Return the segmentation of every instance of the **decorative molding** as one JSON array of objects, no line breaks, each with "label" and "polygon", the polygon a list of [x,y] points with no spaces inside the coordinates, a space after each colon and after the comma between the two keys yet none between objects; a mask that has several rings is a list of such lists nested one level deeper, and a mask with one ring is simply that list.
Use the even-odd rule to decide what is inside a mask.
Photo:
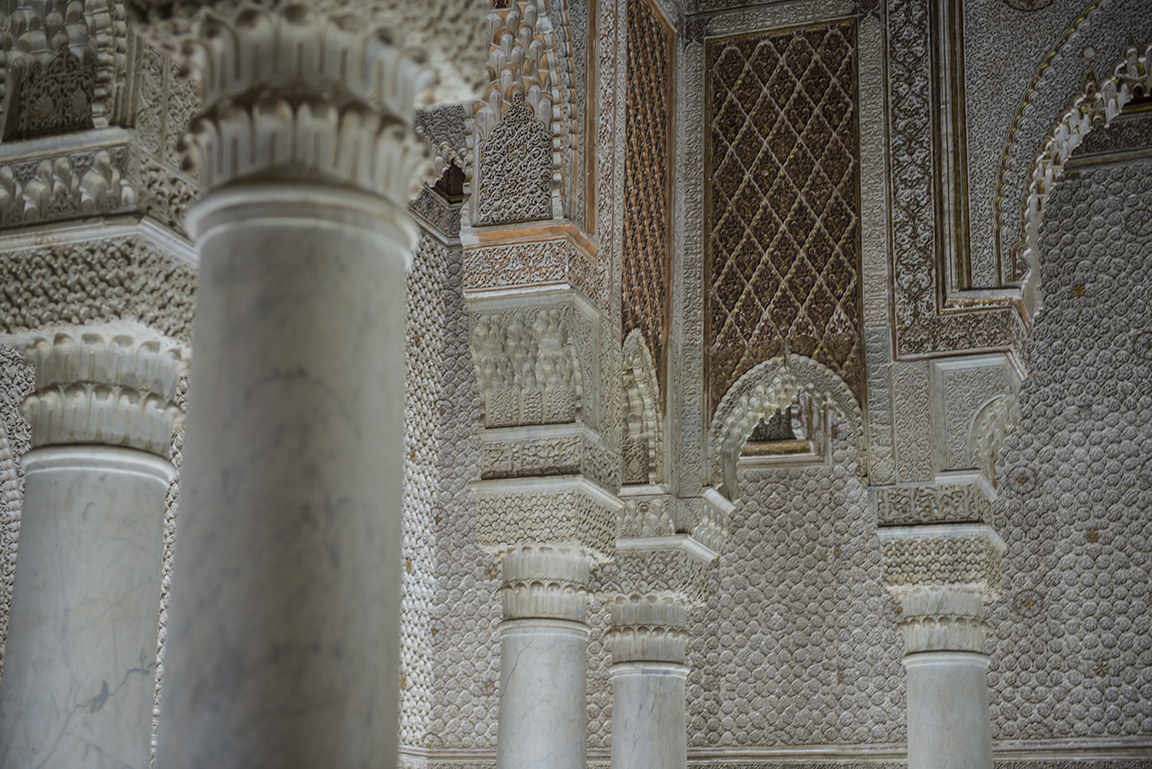
[{"label": "decorative molding", "polygon": [[926,523],[981,523],[990,521],[994,493],[983,479],[963,483],[913,484],[893,486],[871,486],[869,492],[876,504],[878,524],[882,526],[891,525],[908,525]]},{"label": "decorative molding", "polygon": [[139,193],[132,183],[132,172],[129,166],[135,154],[127,142],[129,138],[116,131],[114,137],[126,143],[103,146],[99,144],[70,151],[9,159],[0,166],[0,226],[5,228],[61,219],[101,215],[135,210]]},{"label": "decorative molding", "polygon": [[534,427],[491,428],[481,431],[481,478],[485,480],[521,477],[539,477],[581,474],[613,493],[618,486],[618,457],[585,425],[577,423],[568,425],[549,425]]},{"label": "decorative molding", "polygon": [[182,426],[184,411],[176,404],[177,390],[189,364],[178,346],[158,340],[135,338],[111,328],[87,327],[71,334],[58,333],[51,337],[36,337],[25,353],[25,361],[35,367],[35,390],[22,402],[21,413],[31,426],[32,447],[77,444],[97,444],[136,448],[169,458],[174,434]]},{"label": "decorative molding", "polygon": [[989,526],[982,524],[944,524],[879,528],[884,587],[898,597],[905,589],[946,588],[978,592],[990,600],[999,599],[1001,587],[1001,561],[1006,545]]},{"label": "decorative molding", "polygon": [[[851,433],[860,452],[866,451],[862,413],[855,396],[840,377],[817,361],[794,354],[763,362],[744,374],[725,394],[715,414],[708,435],[709,478],[713,487],[733,501],[738,494],[736,479],[736,464],[744,444],[761,419],[770,419],[776,410],[790,408],[793,399],[803,390],[813,399],[813,406],[819,413],[827,409],[837,414]],[[866,473],[866,462],[859,466],[862,474]]]},{"label": "decorative molding", "polygon": [[1022,219],[1019,240],[1013,250],[1018,264],[1025,270],[1021,284],[1025,303],[1033,317],[1042,312],[1044,307],[1040,267],[1040,232],[1046,202],[1053,186],[1062,175],[1065,162],[1091,131],[1101,125],[1108,127],[1133,97],[1134,90],[1140,88],[1145,96],[1152,92],[1152,42],[1141,52],[1134,44],[1128,48],[1123,59],[1112,69],[1112,74],[1099,80],[1089,76],[1081,93],[1054,126],[1040,153],[1032,164],[1030,179],[1021,208]]},{"label": "decorative molding", "polygon": [[565,305],[524,308],[473,314],[470,335],[470,347],[480,387],[484,426],[489,428],[519,425],[551,424],[573,422],[580,418],[583,401],[583,379],[588,361],[583,361],[572,338],[576,333],[573,306]]},{"label": "decorative molding", "polygon": [[598,259],[596,247],[581,233],[569,225],[548,225],[523,229],[503,230],[477,237],[475,231],[463,234],[466,246],[464,290],[470,299],[499,294],[514,288],[559,288],[570,287],[579,291],[601,312],[607,312],[609,305],[609,276],[603,261]]}]

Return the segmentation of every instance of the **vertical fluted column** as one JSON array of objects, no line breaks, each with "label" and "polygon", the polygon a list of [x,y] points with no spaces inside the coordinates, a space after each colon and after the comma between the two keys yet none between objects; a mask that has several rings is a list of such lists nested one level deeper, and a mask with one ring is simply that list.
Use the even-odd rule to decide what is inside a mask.
[{"label": "vertical fluted column", "polygon": [[984,603],[999,596],[1000,562],[1005,545],[990,527],[979,523],[881,528],[885,586],[902,603],[900,628],[904,642],[907,691],[908,760],[910,769],[989,769],[993,766],[987,670],[990,661],[983,651],[985,638]]},{"label": "vertical fluted column", "polygon": [[177,52],[200,77],[204,108],[185,137],[206,192],[187,219],[201,259],[181,500],[181,523],[174,564],[157,763],[169,769],[328,767],[335,769],[395,766],[397,750],[405,351],[405,276],[418,233],[405,208],[431,169],[430,151],[412,127],[415,106],[470,98],[482,73],[484,0],[451,0],[419,5],[398,2],[253,5],[222,0],[191,4],[138,2],[146,33]]},{"label": "vertical fluted column", "polygon": [[178,348],[159,339],[146,340],[107,328],[87,328],[36,337],[24,355],[35,367],[35,392],[26,398],[20,410],[31,426],[32,450],[21,459],[26,481],[0,709],[0,767],[7,769],[60,768],[94,765],[145,769],[149,764],[165,500],[175,470],[168,458],[173,433],[184,416],[173,400],[187,364]]}]

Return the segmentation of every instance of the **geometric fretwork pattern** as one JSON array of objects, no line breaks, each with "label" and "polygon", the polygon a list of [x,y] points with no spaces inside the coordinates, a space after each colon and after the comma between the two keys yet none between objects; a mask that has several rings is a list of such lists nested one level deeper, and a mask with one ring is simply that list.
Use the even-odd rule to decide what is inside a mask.
[{"label": "geometric fretwork pattern", "polygon": [[837,23],[708,42],[707,260],[708,390],[711,414],[730,386],[757,364],[780,353],[783,340],[790,351],[815,359],[839,374],[858,397],[862,396],[863,354],[861,326],[856,54],[856,22]]},{"label": "geometric fretwork pattern", "polygon": [[623,238],[622,313],[624,337],[634,329],[640,329],[648,343],[657,369],[657,378],[664,393],[664,351],[668,334],[669,151],[671,108],[671,31],[646,0],[629,0],[627,12],[628,37],[626,141]]}]

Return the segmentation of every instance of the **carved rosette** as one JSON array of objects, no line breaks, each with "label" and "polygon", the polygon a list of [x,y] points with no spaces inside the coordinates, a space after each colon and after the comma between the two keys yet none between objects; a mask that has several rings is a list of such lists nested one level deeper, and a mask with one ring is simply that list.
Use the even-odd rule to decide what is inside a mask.
[{"label": "carved rosette", "polygon": [[35,389],[21,405],[21,413],[30,425],[32,448],[56,445],[95,444],[135,448],[168,458],[173,436],[182,423],[184,414],[176,402],[179,381],[187,372],[188,363],[180,348],[169,342],[116,332],[106,328],[87,328],[75,332],[36,336],[26,350],[24,359],[35,367]]},{"label": "carved rosette", "polygon": [[932,651],[963,651],[982,653],[987,630],[984,618],[985,602],[999,599],[1001,588],[1001,559],[1006,545],[989,526],[981,524],[955,524],[880,528],[883,586],[902,603],[900,628],[908,654]]}]

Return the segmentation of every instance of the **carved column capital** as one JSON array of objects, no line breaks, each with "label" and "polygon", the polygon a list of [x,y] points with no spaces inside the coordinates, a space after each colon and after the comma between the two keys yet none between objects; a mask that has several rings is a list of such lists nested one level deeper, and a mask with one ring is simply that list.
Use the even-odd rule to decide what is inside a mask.
[{"label": "carved column capital", "polygon": [[25,351],[25,360],[35,367],[35,389],[21,405],[21,413],[30,424],[32,447],[77,444],[97,444],[135,448],[167,458],[174,433],[182,423],[184,414],[176,402],[178,384],[187,371],[187,361],[178,346],[160,339],[136,336],[109,328],[95,327],[35,336]]},{"label": "carved column capital", "polygon": [[354,187],[377,194],[397,205],[405,205],[432,172],[431,153],[412,125],[415,108],[472,97],[483,79],[484,39],[483,20],[488,4],[482,0],[448,0],[417,4],[400,2],[279,4],[272,2],[137,2],[132,4],[146,36],[173,53],[182,66],[198,74],[203,94],[203,112],[191,122],[186,139],[207,189],[238,181],[305,181]]},{"label": "carved column capital", "polygon": [[664,592],[656,594],[616,595],[610,603],[611,628],[606,637],[611,647],[613,663],[638,662],[665,662],[686,664],[690,635],[687,629],[688,602],[681,593]]},{"label": "carved column capital", "polygon": [[500,555],[504,581],[499,591],[505,620],[526,619],[556,619],[583,622],[586,613],[589,575],[596,558],[587,551],[576,547],[559,547],[528,545],[518,545],[504,550]]},{"label": "carved column capital", "polygon": [[959,524],[880,528],[883,582],[886,589],[901,602],[901,630],[908,654],[926,651],[966,651],[982,653],[986,633],[984,603],[999,598],[1001,586],[1001,559],[1006,545],[989,526],[980,524]]}]

